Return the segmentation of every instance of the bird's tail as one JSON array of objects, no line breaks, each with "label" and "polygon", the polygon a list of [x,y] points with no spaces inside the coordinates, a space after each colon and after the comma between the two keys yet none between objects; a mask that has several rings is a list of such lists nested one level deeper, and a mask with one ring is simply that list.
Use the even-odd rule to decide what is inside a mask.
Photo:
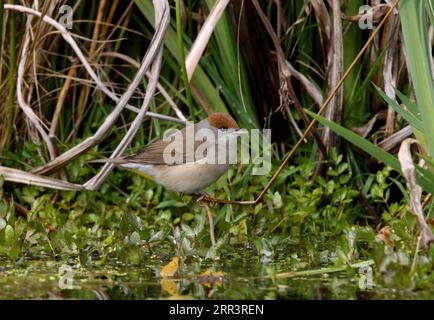
[{"label": "bird's tail", "polygon": [[156,173],[154,165],[146,164],[130,163],[126,163],[124,164],[120,164],[120,167],[135,171],[138,171],[145,175],[155,179]]},{"label": "bird's tail", "polygon": [[88,161],[88,163],[107,163],[120,164],[124,164],[128,163],[125,159],[121,157],[117,157],[117,158],[97,159]]},{"label": "bird's tail", "polygon": [[88,163],[111,163],[115,164],[120,165],[120,167],[132,170],[136,170],[152,178],[155,178],[156,173],[155,169],[153,165],[147,164],[132,163],[128,162],[125,158],[119,157],[117,158],[98,159],[94,160],[88,161]]}]

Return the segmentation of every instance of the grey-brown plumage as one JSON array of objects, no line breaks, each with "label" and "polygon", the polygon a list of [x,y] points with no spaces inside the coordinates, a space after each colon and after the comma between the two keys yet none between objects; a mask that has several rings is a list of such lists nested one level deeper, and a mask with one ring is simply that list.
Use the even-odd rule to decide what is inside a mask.
[{"label": "grey-brown plumage", "polygon": [[[125,168],[138,170],[150,176],[158,183],[171,190],[183,193],[196,193],[212,183],[229,169],[229,163],[218,164],[217,162],[213,163],[207,163],[207,153],[197,153],[198,147],[207,147],[207,143],[215,143],[220,132],[228,130],[235,133],[227,135],[229,139],[236,139],[237,135],[236,132],[239,128],[235,120],[227,114],[223,113],[213,113],[207,118],[194,125],[193,128],[184,128],[175,133],[169,135],[165,140],[161,139],[154,142],[145,147],[143,151],[129,156],[116,158],[89,161],[95,163],[113,163]],[[215,141],[195,141],[194,134],[204,128],[215,135]],[[188,129],[193,129],[193,137],[188,137]],[[174,139],[175,137],[181,135],[182,139]],[[167,159],[174,159],[172,162],[168,162]],[[208,145],[212,148],[216,145]],[[176,149],[176,158],[174,160],[175,153]]]}]

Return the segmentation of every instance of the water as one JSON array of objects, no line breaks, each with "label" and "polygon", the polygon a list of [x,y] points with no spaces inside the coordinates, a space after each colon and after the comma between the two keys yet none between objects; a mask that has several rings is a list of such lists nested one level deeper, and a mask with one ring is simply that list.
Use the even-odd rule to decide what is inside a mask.
[{"label": "water", "polygon": [[333,266],[322,266],[318,269],[298,268],[294,274],[294,269],[305,266],[306,257],[299,254],[289,256],[280,254],[272,259],[245,252],[241,255],[224,256],[214,262],[206,261],[196,257],[189,257],[182,260],[178,271],[174,278],[161,278],[160,270],[170,261],[170,257],[155,255],[142,262],[140,266],[132,266],[120,261],[93,262],[89,268],[78,267],[72,258],[68,264],[49,259],[23,260],[16,264],[4,262],[0,263],[0,299],[433,299],[434,289],[428,290],[385,288],[375,283],[375,279],[368,283],[358,268],[343,267],[344,271],[335,271]]}]

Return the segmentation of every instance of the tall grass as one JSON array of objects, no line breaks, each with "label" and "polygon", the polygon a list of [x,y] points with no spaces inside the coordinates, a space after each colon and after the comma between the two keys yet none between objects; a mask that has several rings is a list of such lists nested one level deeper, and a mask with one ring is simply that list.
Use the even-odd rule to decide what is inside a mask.
[{"label": "tall grass", "polygon": [[428,45],[428,19],[427,17],[428,1],[421,1],[401,0],[400,13],[405,47],[408,59],[408,65],[416,98],[417,109],[420,114],[423,130],[424,145],[426,141],[427,152],[430,156],[434,156],[434,87],[432,73],[431,57],[432,45]]},{"label": "tall grass", "polygon": [[[206,112],[215,111],[231,112],[244,128],[259,128],[270,123],[265,119],[271,115],[279,117],[279,125],[274,125],[275,139],[282,142],[273,149],[275,159],[280,159],[293,145],[300,134],[296,129],[304,130],[306,125],[279,81],[281,74],[274,74],[267,79],[278,79],[274,84],[254,77],[254,70],[264,66],[254,65],[255,58],[267,54],[274,69],[265,67],[265,73],[278,71],[275,50],[269,31],[263,30],[261,42],[269,45],[255,52],[247,52],[242,33],[264,27],[260,20],[241,22],[247,10],[255,10],[253,6],[240,5],[239,12],[229,5],[219,22],[190,83],[186,80],[185,57],[216,0],[184,1],[187,10],[181,12],[181,0],[176,0],[171,11],[171,24],[165,39],[164,62],[160,82],[172,96],[189,119],[196,120],[205,116]],[[393,123],[397,131],[403,127],[401,118],[409,122],[429,156],[434,153],[434,125],[434,95],[427,30],[432,17],[425,1],[401,0],[400,15],[411,80],[405,78],[405,68],[399,68],[397,95],[400,101],[407,106],[408,111],[401,109],[395,100],[380,93],[372,83],[377,83],[381,93],[386,85],[379,80],[383,71],[381,66],[385,48],[378,52],[373,45],[366,53],[344,83],[345,119],[332,128],[344,136],[348,133],[338,128],[361,126],[378,113],[391,107],[401,116]],[[47,127],[51,126],[56,103],[64,98],[53,139],[61,153],[93,133],[113,108],[113,103],[100,94],[94,94],[88,76],[76,62],[70,60],[74,55],[68,47],[59,45],[61,40],[58,35],[47,33],[47,41],[34,43],[42,45],[39,51],[44,57],[35,66],[29,58],[29,70],[36,71],[38,81],[29,95],[32,106]],[[145,55],[148,38],[153,34],[154,12],[151,0],[136,0],[132,2],[107,2],[105,6],[95,2],[83,2],[74,14],[74,31],[81,36],[81,45],[91,56],[96,69],[118,94],[122,94],[135,72],[135,68],[114,56],[103,56],[103,52],[120,53],[137,61]],[[322,23],[333,15],[327,1],[319,2],[325,10],[322,17],[316,15],[310,2],[301,0],[279,1],[265,1],[259,2],[278,38],[285,57],[313,88],[325,96],[330,87],[328,79],[330,48],[326,43]],[[13,151],[22,150],[26,140],[35,133],[27,127],[21,112],[16,109],[15,92],[16,58],[22,45],[25,16],[8,11],[3,17],[2,25],[8,27],[1,31],[3,52],[0,63],[0,76],[2,116],[5,121],[1,123],[2,140],[5,147],[2,157],[10,160],[19,158]],[[345,67],[350,64],[369,34],[370,30],[360,30],[354,21],[342,20]],[[371,146],[387,138],[381,120],[373,125],[365,140],[367,144],[360,142],[360,137],[352,136],[350,140],[370,154],[395,167],[397,162]],[[172,124],[156,121],[146,122],[139,133],[141,139],[132,145],[138,149],[161,134],[162,130]],[[94,152],[112,150],[134,117],[126,111],[112,134],[113,139],[104,141]],[[298,79],[292,80],[296,97],[306,110],[315,111],[317,107]],[[357,157],[351,147],[346,147],[352,163],[362,175],[370,170],[366,157]],[[341,10],[348,16],[355,15],[364,1],[342,2]],[[152,111],[172,115],[171,109],[160,95],[151,106]],[[268,88],[262,91],[274,94],[269,101],[282,101],[264,107],[259,105],[257,88]],[[299,158],[308,157],[314,160],[317,147],[310,141],[298,152]],[[31,160],[30,167],[43,163],[49,158],[43,148],[34,145],[32,152],[36,152],[38,160]],[[63,97],[60,96],[67,75],[73,64],[78,68],[72,73],[73,81]],[[146,88],[146,80],[131,102],[137,106]],[[412,109],[409,87],[415,90],[416,102]],[[377,107],[371,108],[372,96],[379,97]],[[48,2],[40,1],[40,10],[45,10]],[[397,52],[396,61],[405,57]],[[288,113],[294,118],[292,123],[288,117]],[[324,124],[331,124],[318,118]]]}]

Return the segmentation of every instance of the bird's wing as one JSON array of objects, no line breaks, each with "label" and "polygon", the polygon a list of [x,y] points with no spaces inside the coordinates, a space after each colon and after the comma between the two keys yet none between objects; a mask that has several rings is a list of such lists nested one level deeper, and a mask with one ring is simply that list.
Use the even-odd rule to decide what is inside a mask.
[{"label": "bird's wing", "polygon": [[[189,148],[186,147],[186,139],[185,128],[181,130],[180,129],[183,139],[178,139],[166,141],[161,139],[146,146],[142,152],[128,156],[124,158],[127,162],[145,164],[152,164],[156,165],[163,164],[169,164],[174,165],[184,163],[193,162],[199,160],[195,155],[196,148],[202,144],[202,141],[194,141],[194,146]],[[167,163],[165,159],[173,159],[176,151],[177,155],[177,160],[173,163]]]},{"label": "bird's wing", "polygon": [[165,164],[164,157],[164,152],[165,148],[169,145],[170,141],[159,140],[152,143],[145,147],[143,151],[139,152],[140,153],[130,155],[124,158],[127,162],[145,164],[154,164],[156,165],[161,164]]}]

